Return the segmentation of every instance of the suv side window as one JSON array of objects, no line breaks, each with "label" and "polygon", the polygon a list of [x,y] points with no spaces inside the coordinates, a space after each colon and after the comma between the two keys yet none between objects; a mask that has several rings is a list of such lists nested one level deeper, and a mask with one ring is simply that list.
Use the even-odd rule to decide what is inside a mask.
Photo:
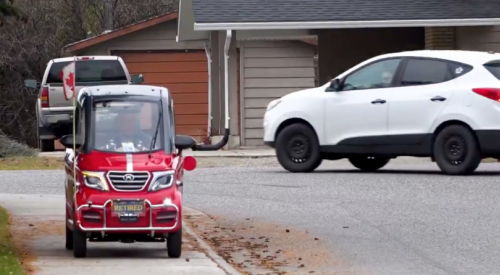
[{"label": "suv side window", "polygon": [[451,74],[450,68],[448,66],[448,62],[439,60],[427,59],[409,58],[402,75],[401,82],[401,86],[407,86],[422,85],[435,84],[447,81],[452,79],[453,77]]},{"label": "suv side window", "polygon": [[401,61],[401,58],[394,58],[392,59],[387,59],[373,63],[361,68],[358,70],[347,76],[343,82],[342,91],[367,89],[386,88],[391,86],[395,75]]}]

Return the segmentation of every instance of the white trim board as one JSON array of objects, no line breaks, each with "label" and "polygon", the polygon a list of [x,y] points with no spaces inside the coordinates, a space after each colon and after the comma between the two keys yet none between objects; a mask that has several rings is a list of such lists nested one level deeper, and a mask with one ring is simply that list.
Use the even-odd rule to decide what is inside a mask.
[{"label": "white trim board", "polygon": [[354,28],[373,28],[396,27],[442,27],[465,26],[481,26],[500,25],[500,18],[480,18],[476,19],[447,19],[425,20],[397,20],[375,21],[331,21],[309,22],[258,22],[236,23],[194,23],[194,31],[200,31],[229,30],[252,30],[291,29],[331,29]]}]

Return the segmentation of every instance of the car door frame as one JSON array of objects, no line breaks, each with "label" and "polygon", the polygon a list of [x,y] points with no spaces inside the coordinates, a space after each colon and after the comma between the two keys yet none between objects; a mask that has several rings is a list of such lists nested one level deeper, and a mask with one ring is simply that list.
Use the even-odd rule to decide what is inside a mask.
[{"label": "car door frame", "polygon": [[[340,77],[335,78],[331,82],[338,80],[340,84],[338,90],[332,89],[330,85],[325,91],[326,93],[332,92],[336,93],[351,92],[366,90],[387,89],[391,89],[396,87],[397,76],[401,74],[402,65],[404,60],[405,56],[391,56],[377,59],[362,65],[349,71],[348,73]],[[394,59],[399,59],[400,61],[394,73],[394,75],[390,85],[388,87],[378,88],[373,88],[353,90],[341,90],[347,78],[363,69],[376,63]],[[353,146],[368,146],[363,140],[370,139],[370,146],[374,144],[383,142],[385,135],[380,136],[371,136],[355,137],[349,138],[342,140],[336,145],[325,145],[328,147],[332,147],[331,149],[335,151],[340,148],[344,146],[352,147]],[[328,120],[324,119],[325,127],[327,127]],[[385,116],[387,124],[387,106]]]},{"label": "car door frame", "polygon": [[[402,67],[397,76],[395,76],[395,87],[398,87],[402,89],[414,87],[419,87],[437,84],[440,84],[452,81],[457,78],[452,69],[450,64],[457,64],[461,66],[470,66],[470,65],[456,61],[452,60],[434,57],[410,56],[406,56],[402,62]],[[407,85],[402,84],[403,77],[408,64],[411,59],[437,61],[446,63],[449,79],[436,83],[421,84]],[[415,137],[412,143],[409,144],[400,140],[397,136],[388,135],[388,140],[390,140],[391,144],[398,145],[412,145],[417,144],[421,141],[419,137]],[[388,123],[390,123],[390,114],[388,111]],[[388,124],[388,129],[390,129],[390,124]],[[429,125],[429,129],[433,126]],[[417,134],[422,134],[421,132]]]}]

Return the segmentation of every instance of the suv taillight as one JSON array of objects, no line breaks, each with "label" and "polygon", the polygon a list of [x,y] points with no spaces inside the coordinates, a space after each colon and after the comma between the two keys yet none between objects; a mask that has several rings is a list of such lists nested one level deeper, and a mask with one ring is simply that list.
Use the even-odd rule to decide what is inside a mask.
[{"label": "suv taillight", "polygon": [[41,103],[41,107],[44,108],[48,108],[49,106],[49,91],[48,87],[43,87],[41,93],[40,97]]},{"label": "suv taillight", "polygon": [[500,101],[500,88],[474,88],[473,91],[474,92],[480,95],[495,101]]}]

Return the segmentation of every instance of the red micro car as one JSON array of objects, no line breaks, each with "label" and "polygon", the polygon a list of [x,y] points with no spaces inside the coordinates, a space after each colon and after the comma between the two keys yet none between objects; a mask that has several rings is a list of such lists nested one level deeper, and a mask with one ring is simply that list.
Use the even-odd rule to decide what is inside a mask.
[{"label": "red micro car", "polygon": [[227,143],[227,136],[219,145],[197,145],[192,137],[175,135],[174,104],[168,89],[163,87],[140,85],[110,85],[82,88],[75,100],[74,135],[63,136],[60,141],[67,149],[65,161],[66,167],[66,248],[73,251],[75,257],[86,257],[87,241],[117,241],[126,243],[139,242],[166,242],[169,257],[179,258],[181,254],[182,238],[182,191],[184,170],[194,170],[196,162],[192,156],[182,156],[182,150],[191,148],[195,150],[217,150]]}]

